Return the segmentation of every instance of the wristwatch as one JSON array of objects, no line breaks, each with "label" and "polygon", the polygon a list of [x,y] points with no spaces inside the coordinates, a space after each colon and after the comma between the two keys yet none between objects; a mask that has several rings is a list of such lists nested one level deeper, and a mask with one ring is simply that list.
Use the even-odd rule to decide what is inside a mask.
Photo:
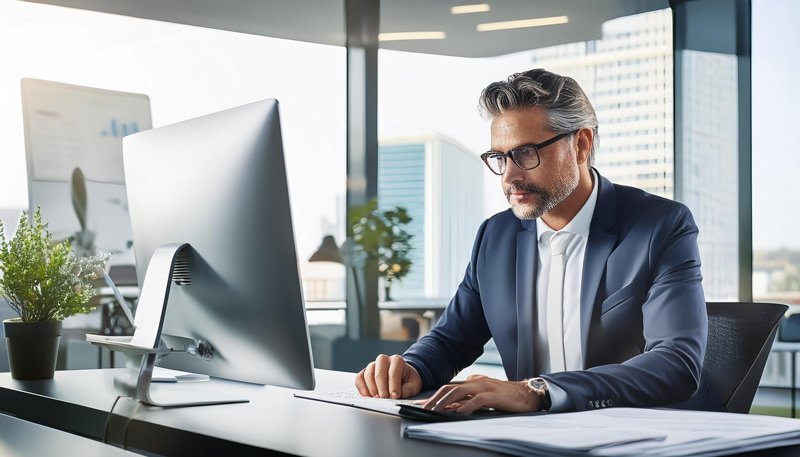
[{"label": "wristwatch", "polygon": [[546,411],[551,408],[551,399],[546,381],[543,378],[537,377],[527,380],[527,385],[530,390],[535,394],[539,396],[540,400],[540,410]]}]

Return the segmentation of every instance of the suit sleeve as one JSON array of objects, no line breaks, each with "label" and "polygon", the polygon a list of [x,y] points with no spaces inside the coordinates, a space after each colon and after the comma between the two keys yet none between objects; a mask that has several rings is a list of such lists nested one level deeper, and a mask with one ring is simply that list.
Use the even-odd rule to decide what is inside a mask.
[{"label": "suit sleeve", "polygon": [[650,286],[642,307],[644,352],[622,363],[597,366],[586,370],[555,373],[543,376],[548,382],[555,384],[567,393],[573,410],[584,410],[605,406],[650,407],[673,404],[688,399],[698,388],[707,337],[707,311],[701,282],[700,261],[697,243],[698,230],[688,209],[682,205],[675,205],[665,216],[653,232],[649,245]]},{"label": "suit sleeve", "polygon": [[470,261],[464,277],[451,301],[440,319],[430,333],[422,338],[403,354],[404,359],[416,369],[421,376],[424,390],[437,388],[447,383],[460,371],[474,362],[483,352],[483,347],[491,336],[483,311],[480,295],[476,269],[478,264],[478,257],[488,220],[480,226],[474,245]]}]

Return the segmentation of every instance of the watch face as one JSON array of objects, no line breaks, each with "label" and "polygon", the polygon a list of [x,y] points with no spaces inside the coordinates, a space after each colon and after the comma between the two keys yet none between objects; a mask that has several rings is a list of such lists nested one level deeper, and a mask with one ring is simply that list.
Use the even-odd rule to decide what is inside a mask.
[{"label": "watch face", "polygon": [[528,384],[530,388],[538,393],[543,393],[543,392],[546,388],[546,384],[544,380],[540,378],[533,378],[528,381]]}]

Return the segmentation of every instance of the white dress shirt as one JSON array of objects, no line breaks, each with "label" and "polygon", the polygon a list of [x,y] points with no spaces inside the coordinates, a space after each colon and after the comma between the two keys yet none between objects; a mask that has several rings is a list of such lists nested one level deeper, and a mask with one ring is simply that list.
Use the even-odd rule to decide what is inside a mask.
[{"label": "white dress shirt", "polygon": [[[570,234],[564,258],[563,322],[565,363],[566,371],[583,370],[583,357],[581,343],[580,316],[580,300],[585,253],[592,219],[597,200],[598,188],[598,179],[596,172],[592,169],[593,188],[589,198],[573,219],[558,232],[566,232]],[[537,286],[537,332],[535,338],[535,357],[543,374],[551,372],[547,327],[547,307],[548,285],[551,255],[550,248],[550,240],[555,231],[539,217],[537,222],[538,250]],[[566,394],[551,383],[548,383],[552,402],[552,410],[557,411],[565,407]]]}]

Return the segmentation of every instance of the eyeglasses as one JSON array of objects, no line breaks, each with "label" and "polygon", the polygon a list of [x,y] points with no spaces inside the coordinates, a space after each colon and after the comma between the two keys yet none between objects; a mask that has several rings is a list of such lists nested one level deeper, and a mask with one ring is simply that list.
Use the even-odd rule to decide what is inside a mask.
[{"label": "eyeglasses", "polygon": [[543,142],[536,144],[529,144],[516,147],[505,153],[493,150],[487,151],[480,156],[483,161],[494,174],[499,175],[503,175],[507,167],[507,158],[509,158],[520,168],[524,170],[530,170],[539,166],[540,162],[539,151],[544,148],[566,137],[578,132],[578,130],[559,134]]}]

